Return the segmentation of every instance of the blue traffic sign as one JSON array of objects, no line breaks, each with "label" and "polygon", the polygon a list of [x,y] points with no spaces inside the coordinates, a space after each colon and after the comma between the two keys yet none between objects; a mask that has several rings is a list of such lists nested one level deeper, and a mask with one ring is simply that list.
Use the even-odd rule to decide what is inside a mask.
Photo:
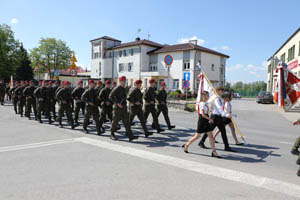
[{"label": "blue traffic sign", "polygon": [[184,72],[184,80],[186,81],[190,81],[190,72]]},{"label": "blue traffic sign", "polygon": [[186,80],[185,82],[184,80],[184,88],[187,89],[190,87],[190,82]]},{"label": "blue traffic sign", "polygon": [[166,55],[164,59],[165,64],[168,66],[172,64],[173,62],[173,57],[170,55]]},{"label": "blue traffic sign", "polygon": [[59,76],[60,75],[60,71],[57,69],[55,69],[54,72],[54,76]]}]

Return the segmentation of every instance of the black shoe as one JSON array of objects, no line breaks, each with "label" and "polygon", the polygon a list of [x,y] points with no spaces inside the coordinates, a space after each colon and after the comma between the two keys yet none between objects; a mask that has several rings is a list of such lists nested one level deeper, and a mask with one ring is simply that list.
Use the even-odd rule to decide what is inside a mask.
[{"label": "black shoe", "polygon": [[183,147],[181,148],[184,148],[184,152],[187,153],[189,153],[188,150],[185,149],[186,145],[185,144],[181,146]]},{"label": "black shoe", "polygon": [[210,149],[206,147],[204,143],[200,142],[198,145],[202,148],[205,149]]},{"label": "black shoe", "polygon": [[116,128],[116,131],[120,130],[121,128],[119,124]]},{"label": "black shoe", "polygon": [[89,134],[89,132],[87,128],[85,127],[83,128],[85,133],[88,134]]},{"label": "black shoe", "polygon": [[139,136],[132,136],[129,138],[129,142],[133,142],[132,141],[139,138]]},{"label": "black shoe", "polygon": [[23,114],[19,115],[22,117],[23,117]]},{"label": "black shoe", "polygon": [[237,146],[243,146],[245,144],[243,143],[236,143]]},{"label": "black shoe", "polygon": [[219,158],[223,158],[216,153],[216,152],[212,152],[211,157]]},{"label": "black shoe", "polygon": [[110,137],[112,141],[113,139],[114,141],[119,139],[113,134],[112,133]]},{"label": "black shoe", "polygon": [[291,154],[298,156],[299,156],[299,151],[296,149],[292,149],[291,152]]},{"label": "black shoe", "polygon": [[216,144],[219,143],[216,139],[215,142]]},{"label": "black shoe", "polygon": [[296,162],[297,165],[300,165],[300,158],[298,158]]},{"label": "black shoe", "polygon": [[151,129],[156,129],[156,128],[153,122],[151,126],[153,128]]},{"label": "black shoe", "polygon": [[176,127],[175,125],[171,125],[167,128],[170,130]]},{"label": "black shoe", "polygon": [[297,173],[297,177],[298,175],[300,178],[300,168]]},{"label": "black shoe", "polygon": [[147,138],[152,135],[154,134],[151,132],[146,132],[145,135],[146,139]]},{"label": "black shoe", "polygon": [[131,126],[134,126],[135,124],[135,122],[133,122],[132,121]]},{"label": "black shoe", "polygon": [[49,123],[50,124],[54,123],[53,122],[50,118]]},{"label": "black shoe", "polygon": [[76,126],[80,126],[80,124],[77,120],[75,123]]},{"label": "black shoe", "polygon": [[158,133],[164,132],[166,130],[162,129],[158,129],[157,132]]},{"label": "black shoe", "polygon": [[43,122],[40,118],[39,123],[43,123]]},{"label": "black shoe", "polygon": [[63,126],[61,122],[59,122],[59,127],[62,128],[63,128]]},{"label": "black shoe", "polygon": [[28,119],[31,120],[31,118],[32,117],[28,116]]},{"label": "black shoe", "polygon": [[75,125],[73,124],[71,124],[71,129],[74,129],[75,127]]},{"label": "black shoe", "polygon": [[224,149],[225,151],[232,152],[236,152],[236,151],[229,147],[228,147]]},{"label": "black shoe", "polygon": [[105,132],[103,130],[99,129],[98,131],[97,129],[97,134],[100,135],[101,135]]}]

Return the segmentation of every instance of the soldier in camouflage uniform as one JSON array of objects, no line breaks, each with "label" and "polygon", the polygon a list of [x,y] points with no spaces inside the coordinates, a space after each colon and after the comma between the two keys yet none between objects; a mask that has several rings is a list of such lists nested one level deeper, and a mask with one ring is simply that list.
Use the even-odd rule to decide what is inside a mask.
[{"label": "soldier in camouflage uniform", "polygon": [[31,114],[31,109],[32,107],[34,112],[35,118],[35,120],[37,120],[37,116],[36,103],[36,99],[34,97],[34,92],[36,88],[34,85],[33,80],[29,81],[29,86],[26,87],[23,91],[23,96],[25,96],[26,100],[25,116],[29,118],[29,120],[31,119],[30,112]]},{"label": "soldier in camouflage uniform", "polygon": [[1,78],[0,81],[0,101],[1,105],[4,105],[4,102],[6,90],[6,86],[3,80]]},{"label": "soldier in camouflage uniform", "polygon": [[49,102],[50,103],[49,106],[50,116],[52,112],[52,114],[55,121],[57,117],[56,114],[56,102],[55,91],[55,87],[52,86],[53,82],[52,81],[48,81],[47,85],[48,85]]},{"label": "soldier in camouflage uniform", "polygon": [[79,117],[79,113],[81,109],[82,112],[84,116],[85,106],[85,102],[83,102],[81,101],[81,97],[85,90],[83,87],[83,83],[81,79],[78,83],[78,88],[77,86],[74,90],[73,88],[72,95],[73,99],[76,101],[75,108],[75,122],[78,127],[79,125],[78,119]]},{"label": "soldier in camouflage uniform", "polygon": [[171,125],[168,113],[167,100],[167,93],[165,89],[166,87],[164,80],[162,83],[161,81],[161,87],[156,96],[157,104],[157,116],[158,118],[160,114],[162,111],[165,120],[167,124],[169,130],[170,130],[176,127],[173,125]]},{"label": "soldier in camouflage uniform", "polygon": [[127,103],[126,101],[127,95],[125,87],[126,82],[126,78],[127,77],[123,76],[119,78],[120,85],[114,88],[111,92],[109,96],[109,98],[113,103],[113,119],[111,129],[111,139],[113,140],[117,140],[116,135],[115,137],[115,132],[117,128],[117,125],[120,120],[122,120],[126,130],[126,133],[128,137],[130,142],[133,140],[138,138],[138,136],[133,136],[130,125],[129,117],[127,109]]},{"label": "soldier in camouflage uniform", "polygon": [[42,118],[42,111],[44,111],[49,121],[49,124],[53,124],[52,123],[50,112],[49,99],[48,89],[46,86],[47,83],[45,79],[42,83],[41,87],[39,87],[34,91],[34,95],[38,102],[37,111],[37,116],[40,123],[43,123]]},{"label": "soldier in camouflage uniform", "polygon": [[16,89],[15,92],[15,93],[18,97],[18,113],[19,113],[22,118],[23,116],[24,108],[26,101],[25,96],[23,94],[23,90],[25,89],[26,85],[25,86],[25,81],[21,81],[21,86]]},{"label": "soldier in camouflage uniform", "polygon": [[151,113],[153,118],[154,126],[157,130],[157,133],[163,132],[164,130],[160,128],[160,126],[158,122],[157,112],[155,106],[156,93],[155,90],[155,80],[151,79],[152,80],[149,80],[150,85],[146,90],[144,94],[145,105],[144,110],[144,115],[146,122],[150,113]]},{"label": "soldier in camouflage uniform", "polygon": [[89,80],[89,89],[85,90],[81,97],[81,101],[86,103],[83,127],[85,132],[88,133],[89,133],[88,129],[87,128],[89,124],[90,116],[93,116],[93,118],[96,123],[96,127],[98,135],[102,134],[101,133],[100,129],[99,116],[99,112],[98,107],[96,103],[97,95],[95,88],[95,85],[93,80]]},{"label": "soldier in camouflage uniform", "polygon": [[63,127],[62,122],[62,118],[65,111],[67,116],[71,124],[72,129],[74,129],[74,123],[72,114],[71,101],[72,99],[70,86],[70,82],[66,81],[64,82],[63,83],[63,88],[57,93],[56,97],[59,101],[58,119],[59,125],[62,129]]},{"label": "soldier in camouflage uniform", "polygon": [[[295,142],[293,147],[291,151],[292,154],[298,156],[298,158],[296,162],[297,165],[299,165],[299,169],[297,173],[297,174],[300,178],[300,155],[299,151],[300,143],[300,137],[298,137]],[[296,121],[292,124],[295,125],[300,125],[300,119]]]},{"label": "soldier in camouflage uniform", "polygon": [[145,134],[145,136],[146,138],[154,133],[149,133],[146,124],[146,122],[144,118],[143,109],[143,95],[140,89],[141,89],[142,81],[140,80],[136,80],[134,84],[135,86],[130,89],[127,100],[130,102],[130,110],[129,115],[130,123],[132,123],[135,116],[137,116],[139,119]]},{"label": "soldier in camouflage uniform", "polygon": [[16,114],[18,114],[17,106],[18,102],[18,97],[15,92],[15,90],[19,87],[19,83],[20,82],[16,81],[15,80],[14,87],[12,87],[9,91],[10,95],[11,94],[14,107],[15,113]]},{"label": "soldier in camouflage uniform", "polygon": [[104,132],[103,124],[106,122],[107,116],[109,120],[112,121],[112,112],[113,108],[112,107],[112,103],[109,99],[109,97],[111,90],[111,81],[109,80],[108,79],[105,83],[105,87],[101,90],[99,95],[98,97],[99,101],[100,99],[101,105],[102,110],[101,108],[100,119],[100,127],[101,127],[103,131],[101,132]]},{"label": "soldier in camouflage uniform", "polygon": [[117,85],[115,81],[113,81],[111,87],[111,89],[114,89]]}]

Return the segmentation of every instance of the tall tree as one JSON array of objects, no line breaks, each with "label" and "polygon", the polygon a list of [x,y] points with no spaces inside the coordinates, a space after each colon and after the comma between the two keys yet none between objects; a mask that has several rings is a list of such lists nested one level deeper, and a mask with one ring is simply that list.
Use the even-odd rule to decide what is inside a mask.
[{"label": "tall tree", "polygon": [[4,24],[0,26],[0,76],[5,79],[5,82],[9,80],[11,75],[14,75],[16,69],[19,64],[19,55],[20,45],[19,41],[14,38],[14,33],[8,25]]},{"label": "tall tree", "polygon": [[28,57],[27,50],[25,49],[24,48],[22,44],[21,45],[19,55],[20,61],[20,65],[16,70],[16,79],[19,80],[32,80],[33,78],[33,70],[31,66],[31,62]]},{"label": "tall tree", "polygon": [[48,72],[51,78],[54,76],[51,72],[52,69],[67,69],[70,64],[70,60],[74,52],[70,50],[70,49],[65,42],[61,40],[57,40],[54,38],[42,38],[39,43],[39,47],[33,48],[30,52],[30,58],[32,63],[32,67],[36,69],[39,72]]}]

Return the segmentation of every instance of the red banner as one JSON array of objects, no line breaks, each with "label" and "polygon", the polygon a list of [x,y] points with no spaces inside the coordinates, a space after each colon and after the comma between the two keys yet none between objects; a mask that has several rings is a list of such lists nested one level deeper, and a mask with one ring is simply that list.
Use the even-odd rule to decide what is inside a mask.
[{"label": "red banner", "polygon": [[298,67],[298,60],[296,60],[288,64],[288,68],[290,69],[294,69]]}]

